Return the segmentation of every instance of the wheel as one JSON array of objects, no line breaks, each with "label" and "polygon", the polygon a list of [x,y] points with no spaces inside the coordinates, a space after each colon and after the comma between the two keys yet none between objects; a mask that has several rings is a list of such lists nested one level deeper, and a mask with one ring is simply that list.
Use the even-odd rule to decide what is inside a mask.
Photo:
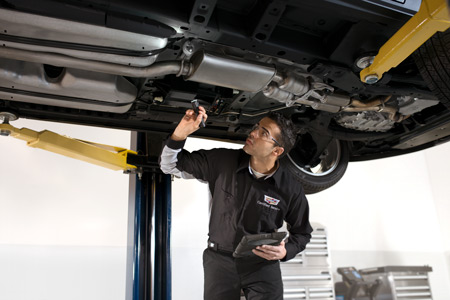
[{"label": "wheel", "polygon": [[417,66],[424,80],[430,89],[446,107],[450,109],[450,29],[442,33],[438,32],[414,52],[414,58]]},{"label": "wheel", "polygon": [[303,160],[303,152],[300,145],[297,145],[286,157],[285,162],[287,166],[294,174],[303,186],[305,193],[310,194],[316,193],[324,190],[336,184],[343,176],[346,170],[349,160],[349,153],[347,143],[339,140],[333,139],[327,147],[320,157],[320,161],[316,166],[312,167],[305,166],[302,162]]}]

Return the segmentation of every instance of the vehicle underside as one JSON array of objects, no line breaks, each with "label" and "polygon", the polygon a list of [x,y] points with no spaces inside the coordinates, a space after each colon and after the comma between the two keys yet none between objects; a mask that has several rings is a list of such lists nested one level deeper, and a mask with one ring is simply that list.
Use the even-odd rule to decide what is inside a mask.
[{"label": "vehicle underside", "polygon": [[298,127],[298,143],[286,159],[309,193],[318,192],[336,183],[344,174],[348,161],[360,161],[392,156],[425,149],[450,139],[450,32],[438,33],[400,64],[374,83],[363,83],[359,76],[360,71],[371,64],[380,47],[419,10],[422,1],[364,0],[283,0],[263,1],[249,0],[151,1],[121,0],[101,1],[0,0],[0,112],[4,112],[3,117],[10,116],[151,132],[171,132],[193,100],[198,99],[209,115],[206,127],[196,132],[196,136],[243,142],[254,124],[271,111],[277,111],[291,118]]}]

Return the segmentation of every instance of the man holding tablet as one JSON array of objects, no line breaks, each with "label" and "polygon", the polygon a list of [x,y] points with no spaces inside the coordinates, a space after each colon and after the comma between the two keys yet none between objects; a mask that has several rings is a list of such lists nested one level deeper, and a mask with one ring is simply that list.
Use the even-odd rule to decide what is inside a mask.
[{"label": "man holding tablet", "polygon": [[[211,204],[208,247],[203,253],[204,276],[204,300],[239,300],[242,288],[247,299],[283,300],[283,287],[279,262],[291,259],[304,250],[311,237],[312,229],[309,222],[309,206],[301,185],[278,159],[293,149],[296,139],[295,128],[291,121],[280,114],[272,113],[262,119],[253,127],[242,150],[224,149],[200,150],[191,153],[183,149],[186,138],[198,129],[201,123],[208,117],[204,108],[199,106],[197,115],[193,110],[188,110],[165,145],[160,160],[160,165],[163,172],[187,179],[195,178],[208,183],[212,197]],[[242,243],[252,241],[256,247],[245,255],[236,254],[235,250],[248,247]],[[289,236],[286,241],[277,231],[283,224],[284,220],[288,225]],[[271,242],[272,245],[262,244],[254,241]],[[260,238],[255,234],[262,234]]]}]

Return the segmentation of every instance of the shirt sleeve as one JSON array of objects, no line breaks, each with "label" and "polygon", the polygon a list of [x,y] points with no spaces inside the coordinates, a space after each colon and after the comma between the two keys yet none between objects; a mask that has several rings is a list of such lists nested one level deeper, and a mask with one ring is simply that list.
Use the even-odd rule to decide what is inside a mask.
[{"label": "shirt sleeve", "polygon": [[191,153],[183,149],[186,140],[180,141],[176,141],[169,138],[166,143],[162,151],[159,161],[161,170],[166,174],[171,174],[184,179],[197,179],[203,182],[209,178],[210,174],[209,162],[207,152],[206,150],[195,151]]},{"label": "shirt sleeve", "polygon": [[286,217],[286,221],[288,225],[289,237],[287,242],[285,245],[287,251],[285,258],[281,261],[287,261],[295,257],[299,253],[304,250],[306,246],[309,242],[311,238],[311,234],[313,230],[310,224],[309,219],[309,207],[307,199],[302,190],[298,197],[294,200],[290,210]]}]

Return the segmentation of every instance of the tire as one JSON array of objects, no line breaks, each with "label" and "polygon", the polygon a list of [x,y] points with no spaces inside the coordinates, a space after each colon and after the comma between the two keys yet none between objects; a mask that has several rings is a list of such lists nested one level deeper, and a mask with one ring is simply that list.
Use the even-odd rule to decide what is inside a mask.
[{"label": "tire", "polygon": [[322,156],[319,164],[313,168],[309,168],[302,166],[301,161],[300,152],[295,148],[287,155],[284,161],[288,168],[300,182],[302,185],[306,194],[313,194],[324,190],[336,184],[343,176],[348,166],[349,158],[348,143],[334,139],[330,143]]},{"label": "tire", "polygon": [[430,89],[438,98],[443,105],[450,109],[450,29],[442,33],[438,32],[414,52],[414,60],[424,80]]}]

